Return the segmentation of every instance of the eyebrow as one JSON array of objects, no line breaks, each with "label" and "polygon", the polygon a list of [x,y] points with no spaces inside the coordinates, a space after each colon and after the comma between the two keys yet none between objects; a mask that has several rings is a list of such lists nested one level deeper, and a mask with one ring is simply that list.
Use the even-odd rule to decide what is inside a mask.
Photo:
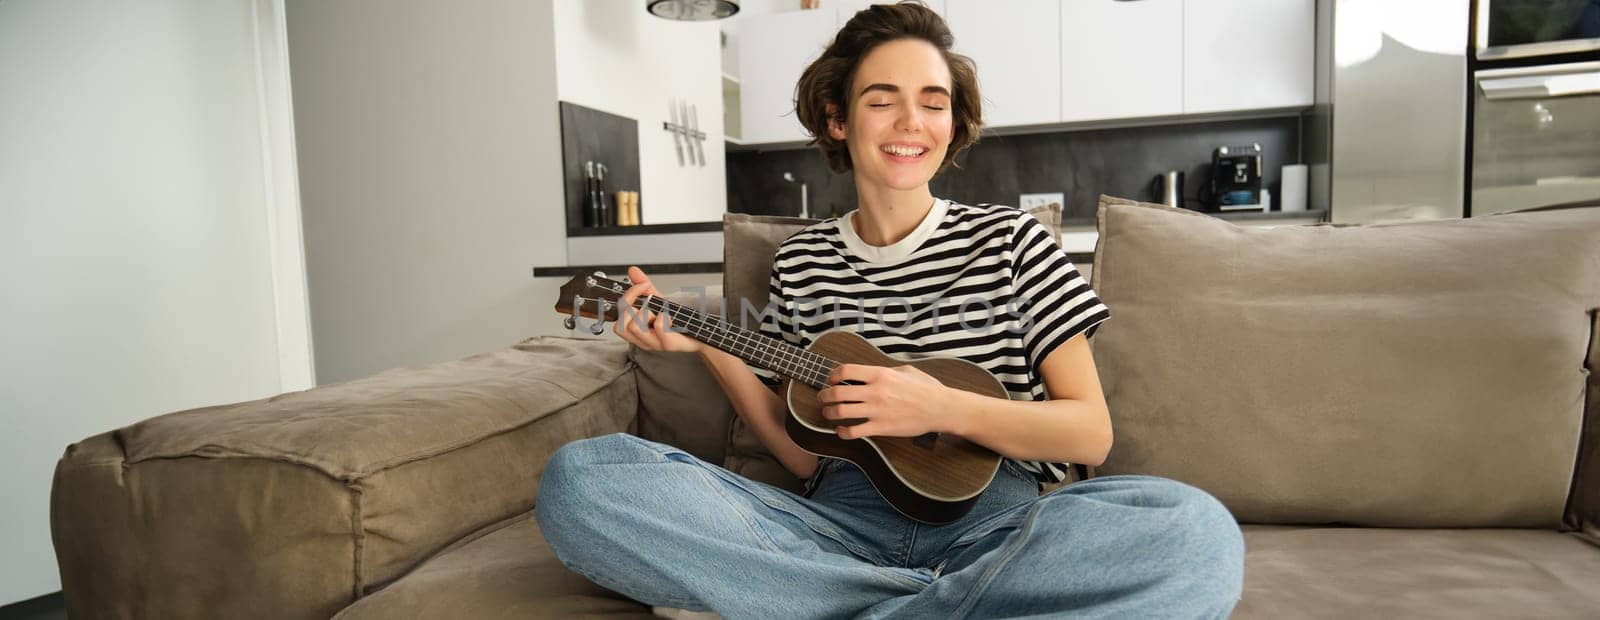
[{"label": "eyebrow", "polygon": [[[863,95],[871,91],[878,90],[897,93],[901,90],[896,85],[885,83],[875,83],[864,87],[858,96]],[[950,91],[942,86],[930,85],[922,88],[920,92],[927,93],[942,94],[947,97],[951,96]]]}]

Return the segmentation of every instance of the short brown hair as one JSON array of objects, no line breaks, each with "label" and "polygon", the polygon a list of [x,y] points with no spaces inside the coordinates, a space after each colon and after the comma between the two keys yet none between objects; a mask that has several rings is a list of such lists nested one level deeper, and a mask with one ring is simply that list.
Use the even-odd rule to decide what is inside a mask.
[{"label": "short brown hair", "polygon": [[818,146],[833,172],[842,173],[852,170],[852,161],[846,144],[829,136],[827,104],[835,104],[840,122],[848,118],[848,93],[861,60],[877,46],[890,41],[909,38],[926,41],[939,50],[950,71],[953,89],[951,100],[953,122],[952,139],[939,171],[951,165],[956,155],[977,141],[981,127],[981,103],[973,60],[951,50],[954,38],[944,20],[920,2],[909,1],[891,5],[879,4],[860,11],[847,22],[819,57],[806,68],[796,85],[795,108],[801,124],[813,137],[810,143]]}]

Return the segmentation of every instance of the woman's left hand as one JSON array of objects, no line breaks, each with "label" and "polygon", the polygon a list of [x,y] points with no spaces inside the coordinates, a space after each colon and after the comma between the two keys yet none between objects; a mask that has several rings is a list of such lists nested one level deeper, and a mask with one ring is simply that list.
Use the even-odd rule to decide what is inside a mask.
[{"label": "woman's left hand", "polygon": [[[832,420],[858,418],[866,421],[850,426],[836,426],[835,431],[840,438],[849,439],[871,436],[913,437],[932,432],[948,432],[950,426],[946,417],[951,414],[946,385],[912,365],[888,367],[842,363],[827,379],[829,386],[817,392],[822,405],[821,416]],[[862,385],[838,385],[844,381],[858,382]]]}]

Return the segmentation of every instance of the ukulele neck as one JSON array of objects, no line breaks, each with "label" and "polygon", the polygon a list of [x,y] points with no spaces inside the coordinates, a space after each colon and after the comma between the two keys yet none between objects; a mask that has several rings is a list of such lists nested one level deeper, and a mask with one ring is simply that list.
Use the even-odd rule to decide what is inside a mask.
[{"label": "ukulele neck", "polygon": [[828,385],[827,379],[838,363],[810,351],[729,323],[722,316],[710,315],[660,297],[650,296],[636,299],[632,305],[636,308],[647,308],[652,312],[670,317],[671,328],[705,344],[715,347],[748,362],[819,389]]}]

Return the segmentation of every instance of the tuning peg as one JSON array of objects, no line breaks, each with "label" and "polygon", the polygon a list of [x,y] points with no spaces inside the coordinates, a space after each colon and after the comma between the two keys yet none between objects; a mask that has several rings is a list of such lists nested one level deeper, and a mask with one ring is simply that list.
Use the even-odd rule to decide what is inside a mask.
[{"label": "tuning peg", "polygon": [[579,295],[575,294],[571,306],[571,314],[562,321],[565,328],[570,331],[576,329],[577,325],[577,319],[583,298]]},{"label": "tuning peg", "polygon": [[604,330],[604,324],[607,313],[613,305],[609,300],[601,298],[592,300],[595,301],[598,308],[597,317],[599,317],[591,327],[591,332],[595,335],[599,335]]}]

